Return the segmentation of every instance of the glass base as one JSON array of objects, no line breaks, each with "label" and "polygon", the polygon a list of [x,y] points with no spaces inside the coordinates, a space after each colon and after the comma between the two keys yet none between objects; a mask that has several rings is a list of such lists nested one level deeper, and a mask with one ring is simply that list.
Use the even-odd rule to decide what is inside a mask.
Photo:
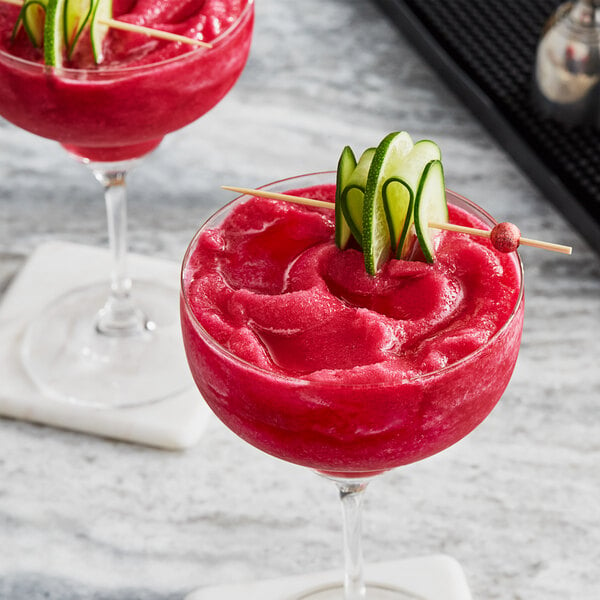
[{"label": "glass base", "polygon": [[[415,595],[409,592],[390,586],[373,583],[372,584],[366,583],[366,594],[362,597],[352,598],[348,600],[378,600],[426,600],[420,596]],[[291,600],[345,600],[343,584],[335,584],[320,587],[293,597]]]},{"label": "glass base", "polygon": [[106,283],[83,287],[69,292],[55,300],[32,322],[26,331],[22,347],[22,360],[25,370],[43,394],[51,399],[100,408],[131,407],[157,402],[179,394],[192,385],[184,353],[179,324],[179,306],[177,290],[163,285],[145,282],[135,282],[133,289],[133,297],[136,305],[145,315],[144,327],[134,334],[123,337],[108,336],[99,332],[97,326],[100,310],[106,301],[108,291]]},{"label": "glass base", "polygon": [[110,163],[128,161],[141,158],[156,149],[162,140],[161,138],[137,144],[123,146],[95,147],[78,146],[67,144],[61,144],[67,151],[72,156],[80,162],[89,163]]}]

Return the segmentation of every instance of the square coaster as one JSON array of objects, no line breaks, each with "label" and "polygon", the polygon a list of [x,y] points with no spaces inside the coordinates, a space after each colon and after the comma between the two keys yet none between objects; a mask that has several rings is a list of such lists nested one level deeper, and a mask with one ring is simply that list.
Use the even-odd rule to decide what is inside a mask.
[{"label": "square coaster", "polygon": [[[369,582],[387,585],[399,589],[415,600],[473,600],[462,568],[456,560],[446,555],[432,555],[434,556],[412,558],[368,565],[365,568],[365,579],[367,583],[367,600],[369,596],[368,591]],[[200,589],[187,596],[186,600],[256,600],[291,600],[317,588],[341,582],[342,574],[338,571],[324,572],[263,581],[213,586]]]},{"label": "square coaster", "polygon": [[[27,324],[49,303],[69,290],[87,284],[95,283],[106,273],[107,289],[111,258],[107,250],[63,242],[49,242],[38,247],[15,278],[0,303],[0,415],[145,445],[174,450],[190,447],[200,439],[211,414],[189,374],[189,383],[184,392],[160,402],[131,408],[107,408],[97,409],[48,399],[39,392],[25,372],[21,363],[20,345]],[[151,278],[157,279],[173,288],[173,302],[178,306],[180,266],[176,263],[132,254],[127,257],[133,279]]]}]

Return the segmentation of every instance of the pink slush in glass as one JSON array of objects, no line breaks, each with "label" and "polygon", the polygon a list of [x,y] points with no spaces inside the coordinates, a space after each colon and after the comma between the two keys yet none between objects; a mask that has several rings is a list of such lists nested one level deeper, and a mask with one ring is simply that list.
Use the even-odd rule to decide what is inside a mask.
[{"label": "pink slush in glass", "polygon": [[[333,211],[244,196],[227,205],[208,220],[193,239],[183,261],[181,307],[184,342],[192,375],[209,406],[228,427],[252,445],[276,457],[314,469],[337,483],[344,506],[346,550],[345,599],[363,598],[364,594],[356,509],[368,480],[381,472],[431,456],[457,442],[477,426],[491,411],[508,385],[518,355],[523,321],[522,265],[516,253],[500,254],[481,238],[447,232],[440,234],[435,263],[391,260],[375,278],[365,273],[362,253],[357,249],[338,250],[334,243]],[[333,201],[335,174],[325,173],[299,177],[266,186],[268,190]],[[496,222],[473,203],[449,191],[450,222],[489,230]],[[378,585],[368,591],[367,598],[400,598],[411,597]],[[318,592],[313,598],[341,597],[340,589]]]},{"label": "pink slush in glass", "polygon": [[159,282],[138,281],[133,288],[126,266],[126,212],[125,179],[128,171],[159,144],[163,137],[201,117],[224,97],[240,75],[249,53],[254,13],[254,0],[113,0],[113,16],[121,21],[163,30],[210,43],[211,49],[110,29],[103,45],[103,62],[94,64],[89,35],[84,31],[72,58],[58,68],[43,65],[43,50],[33,46],[22,29],[13,41],[11,36],[20,8],[0,3],[0,115],[17,126],[38,135],[58,141],[69,153],[88,166],[105,189],[112,260],[110,290],[105,283],[74,290],[57,299],[30,325],[24,338],[23,359],[26,370],[43,393],[50,397],[98,407],[128,406],[157,401],[179,393],[188,385],[176,311],[176,290]]}]

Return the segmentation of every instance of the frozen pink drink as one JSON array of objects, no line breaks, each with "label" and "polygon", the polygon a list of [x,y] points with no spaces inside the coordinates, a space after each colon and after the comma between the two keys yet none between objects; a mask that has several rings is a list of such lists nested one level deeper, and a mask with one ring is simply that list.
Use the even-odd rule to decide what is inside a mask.
[{"label": "frozen pink drink", "polygon": [[[209,405],[226,425],[249,443],[277,457],[331,474],[354,476],[372,474],[422,459],[450,446],[475,428],[494,407],[510,379],[519,349],[523,312],[521,270],[517,255],[495,252],[488,240],[449,232],[441,233],[435,263],[390,260],[374,278],[365,272],[363,254],[357,249],[339,250],[334,243],[333,211],[256,198],[244,198],[221,210],[194,238],[183,266],[182,320],[185,345],[193,377]],[[450,222],[489,229],[494,222],[470,202],[448,192]],[[290,192],[296,195],[334,201],[334,185],[319,185]]]},{"label": "frozen pink drink", "polygon": [[18,7],[0,3],[0,115],[20,127],[36,134],[58,141],[73,153],[94,161],[113,161],[139,157],[158,146],[163,136],[192,122],[212,108],[230,89],[242,71],[249,51],[253,20],[253,2],[247,0],[113,0],[113,13],[115,18],[131,23],[164,30],[213,43],[213,49],[197,49],[183,43],[176,43],[111,29],[104,44],[105,59],[99,67],[94,64],[89,40],[84,34],[73,57],[60,70],[43,66],[43,50],[34,48],[23,31],[11,42],[11,36],[19,11]]}]

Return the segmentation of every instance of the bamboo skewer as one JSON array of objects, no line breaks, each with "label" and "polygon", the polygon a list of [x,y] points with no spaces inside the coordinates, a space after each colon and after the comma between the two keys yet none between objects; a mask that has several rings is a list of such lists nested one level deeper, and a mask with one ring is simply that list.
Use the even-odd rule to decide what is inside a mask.
[{"label": "bamboo skewer", "polygon": [[[169,41],[179,42],[206,48],[213,48],[210,43],[205,42],[177,34],[161,30],[133,24],[110,18],[108,19],[98,18],[98,23],[105,26],[116,29],[136,33]],[[0,0],[2,2],[16,6],[22,6],[22,0]]]},{"label": "bamboo skewer", "polygon": [[221,186],[223,189],[243,194],[252,195],[265,198],[284,201],[304,205],[320,208],[333,209],[334,207],[333,203],[281,193],[271,192],[264,190],[239,187],[225,186]]},{"label": "bamboo skewer", "polygon": [[[431,228],[444,230],[490,238],[491,231],[462,226],[449,223],[441,223],[429,222],[428,225]],[[519,240],[520,245],[524,245],[570,255],[572,252],[572,247],[559,244],[542,241],[524,237],[520,237]]]},{"label": "bamboo skewer", "polygon": [[[326,202],[314,199],[300,197],[286,194],[271,192],[265,190],[228,186],[220,186],[224,189],[238,193],[271,199],[284,201],[298,204],[333,210],[335,205],[330,202]],[[429,222],[428,225],[431,228],[479,236],[489,238],[492,231],[479,229],[446,223]],[[572,247],[523,237],[519,237],[519,244],[570,255],[572,252]]]},{"label": "bamboo skewer", "polygon": [[101,24],[115,29],[137,33],[169,41],[180,42],[206,48],[213,48],[210,43],[205,42],[184,36],[157,29],[136,25],[115,19],[103,19],[99,18],[98,21]]}]

